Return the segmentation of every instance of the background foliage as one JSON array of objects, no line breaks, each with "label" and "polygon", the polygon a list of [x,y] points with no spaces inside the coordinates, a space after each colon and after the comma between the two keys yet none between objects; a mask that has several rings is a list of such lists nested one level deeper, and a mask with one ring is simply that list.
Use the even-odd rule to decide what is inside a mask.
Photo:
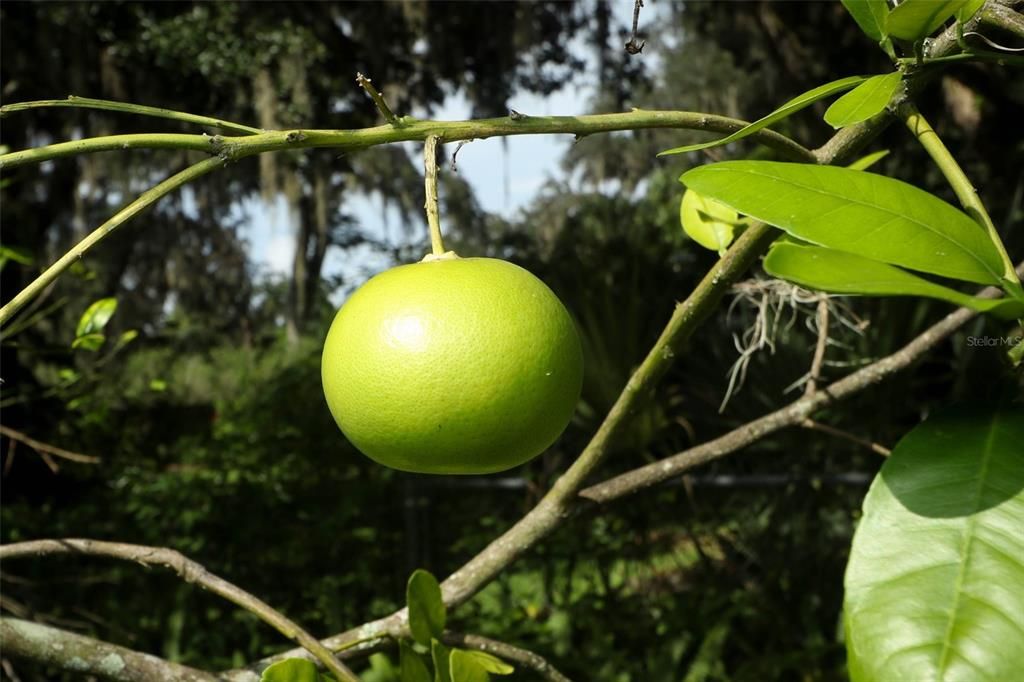
[{"label": "background foliage", "polygon": [[[525,512],[584,444],[671,312],[715,257],[685,240],[678,225],[679,173],[702,159],[695,155],[654,159],[662,149],[704,139],[695,133],[643,131],[582,139],[563,160],[574,182],[555,180],[515,219],[487,214],[458,175],[444,174],[447,222],[458,251],[509,257],[547,280],[577,318],[586,349],[586,382],[576,420],[553,450],[508,476],[456,479],[404,475],[375,466],[342,441],[319,389],[319,349],[333,310],[329,294],[352,289],[368,272],[342,280],[322,276],[324,258],[330,249],[397,262],[420,257],[394,240],[365,230],[346,207],[346,196],[377,191],[416,224],[420,206],[418,161],[397,147],[339,158],[325,152],[243,162],[166,201],[95,251],[6,332],[3,342],[3,423],[48,442],[104,458],[97,467],[61,462],[57,473],[26,448],[3,441],[2,540],[79,536],[175,547],[322,634],[338,631],[400,606],[407,576],[417,566],[445,576]],[[462,90],[478,115],[503,115],[516,91],[552,92],[593,69],[600,87],[586,110],[613,111],[636,107],[703,110],[753,119],[826,79],[885,71],[885,57],[862,36],[838,3],[678,3],[659,8],[643,57],[629,57],[620,49],[627,36],[606,3],[3,3],[0,90],[5,103],[80,94],[218,115],[262,126],[357,127],[374,124],[377,112],[352,82],[356,70],[371,74],[397,112],[436,108],[451,91]],[[788,432],[751,447],[746,453],[564,528],[449,618],[457,629],[493,636],[540,652],[573,678],[617,681],[845,679],[840,619],[842,572],[865,483],[880,464],[876,455],[825,435]],[[206,668],[229,667],[284,648],[265,625],[169,575],[99,560],[47,559],[4,570],[2,609]],[[720,413],[729,369],[738,357],[732,339],[752,325],[758,293],[703,327],[605,466],[609,474],[679,450],[777,407],[808,367],[813,307],[780,307],[777,343],[752,357],[745,384]],[[188,160],[179,152],[129,152],[81,157],[5,173],[3,245],[20,249],[32,263],[7,262],[1,271],[4,299],[133,194]],[[1005,230],[1022,219],[1024,145],[1004,137],[1023,111],[1024,81],[996,67],[974,64],[951,67],[920,101]],[[890,446],[937,401],[974,400],[1000,388],[966,380],[997,361],[998,352],[966,347],[962,336],[902,378],[864,392],[828,421]],[[850,327],[834,326],[828,377],[891,351],[948,309],[920,300],[849,300]],[[152,130],[153,121],[56,108],[4,119],[3,142],[14,149],[81,136]],[[288,277],[267,276],[249,259],[240,204],[281,196],[291,209],[297,256]],[[895,149],[876,169],[952,199],[941,178],[902,130],[893,127],[874,147]],[[78,318],[91,302],[107,295],[119,300],[102,350],[71,349]],[[828,136],[821,105],[781,124],[782,131],[813,146]],[[980,319],[969,333],[1002,334],[997,323]],[[25,679],[53,679],[52,673],[17,665]],[[1006,243],[1011,253],[1022,252],[1020,229]],[[139,337],[118,347],[119,334],[133,330]]]}]

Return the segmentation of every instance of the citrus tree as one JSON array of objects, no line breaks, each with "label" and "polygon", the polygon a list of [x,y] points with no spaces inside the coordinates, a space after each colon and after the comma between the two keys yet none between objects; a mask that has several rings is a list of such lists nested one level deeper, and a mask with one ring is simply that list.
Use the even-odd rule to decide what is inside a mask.
[{"label": "citrus tree", "polygon": [[[0,559],[59,554],[99,555],[164,567],[253,613],[300,648],[219,673],[203,671],[45,625],[10,617],[0,619],[4,652],[84,675],[133,680],[357,680],[350,662],[386,647],[399,651],[398,678],[405,682],[465,682],[529,670],[551,681],[568,679],[543,658],[514,644],[449,630],[446,613],[464,603],[556,529],[770,436],[785,427],[802,426],[873,384],[896,376],[980,315],[988,320],[1005,357],[991,404],[940,406],[890,451],[865,443],[888,457],[866,497],[845,578],[844,627],[850,677],[854,680],[1013,680],[1024,659],[1024,462],[1020,446],[1024,433],[1019,367],[1024,356],[1022,265],[1014,263],[981,197],[915,102],[947,64],[981,60],[1016,67],[1022,60],[984,34],[989,27],[1024,37],[1024,20],[1008,4],[991,0],[906,0],[891,8],[885,0],[844,0],[843,4],[865,35],[891,59],[888,73],[847,76],[812,89],[752,123],[702,112],[644,110],[583,116],[509,116],[461,121],[418,120],[395,114],[367,77],[357,79],[385,120],[381,126],[348,130],[267,130],[211,117],[126,103],[77,98],[4,105],[3,116],[48,107],[91,107],[186,122],[221,131],[216,135],[143,133],[74,140],[0,154],[2,170],[94,152],[135,148],[189,150],[207,157],[145,191],[68,251],[0,309],[0,325],[18,324],[18,314],[101,241],[171,192],[245,157],[303,149],[362,150],[404,141],[424,142],[426,209],[433,249],[423,262],[394,269],[370,281],[340,310],[323,349],[323,381],[331,411],[352,443],[385,466],[430,473],[487,473],[516,466],[550,445],[568,420],[582,380],[579,343],[569,314],[553,294],[529,273],[501,261],[445,252],[437,203],[437,146],[479,138],[539,134],[587,135],[651,128],[703,130],[723,135],[707,142],[665,150],[662,155],[690,154],[750,138],[781,159],[705,163],[682,174],[679,211],[683,231],[720,257],[679,305],[586,446],[533,509],[442,582],[418,570],[407,581],[406,608],[320,640],[275,608],[172,549],[73,538],[29,540],[0,546]],[[765,272],[804,289],[831,295],[927,297],[951,305],[950,314],[896,351],[826,385],[819,374],[827,351],[828,296],[818,297],[819,341],[810,354],[805,393],[793,402],[701,444],[601,481],[593,474],[694,333],[762,255]],[[959,199],[959,208],[902,181],[869,171],[885,151],[867,152],[880,131],[897,122],[925,150]],[[838,132],[814,150],[771,129],[772,125],[821,100],[832,99],[824,120]],[[85,348],[100,345],[117,301],[104,298],[83,314],[74,343]],[[625,48],[636,55],[644,46],[634,36]]]}]

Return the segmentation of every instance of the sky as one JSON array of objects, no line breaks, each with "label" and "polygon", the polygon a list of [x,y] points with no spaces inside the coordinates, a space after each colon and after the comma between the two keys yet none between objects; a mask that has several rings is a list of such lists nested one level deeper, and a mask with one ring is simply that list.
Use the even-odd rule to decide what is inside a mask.
[{"label": "sky", "polygon": [[[474,141],[463,146],[458,155],[458,172],[472,187],[481,206],[487,211],[511,217],[533,199],[548,178],[563,177],[559,161],[574,141],[571,135],[527,135]],[[294,246],[285,203],[281,200],[269,210],[258,200],[253,200],[244,207],[252,221],[249,228],[250,255],[254,263],[269,273],[286,274],[290,272]],[[585,105],[594,93],[595,74],[585,71],[560,91],[547,96],[524,92],[513,95],[507,106],[528,115],[573,115],[585,113]],[[324,265],[323,276],[344,275],[346,280],[360,279],[392,265],[387,258],[370,250],[351,250],[329,249]],[[343,209],[358,220],[364,232],[378,239],[386,234],[380,196],[358,195],[347,198]],[[471,106],[462,93],[455,93],[431,116],[437,120],[458,120],[468,118]],[[633,0],[616,0],[612,8],[619,23],[626,25],[631,21]],[[424,253],[429,252],[429,240],[423,221],[408,232],[411,243],[423,243]],[[421,155],[421,143],[403,143],[411,154]],[[391,234],[404,232],[392,229],[400,219],[396,208],[388,220],[392,226]],[[585,48],[580,39],[575,39],[575,49],[582,53]],[[413,111],[412,116],[426,117],[423,113]],[[455,149],[449,144],[449,153]]]}]

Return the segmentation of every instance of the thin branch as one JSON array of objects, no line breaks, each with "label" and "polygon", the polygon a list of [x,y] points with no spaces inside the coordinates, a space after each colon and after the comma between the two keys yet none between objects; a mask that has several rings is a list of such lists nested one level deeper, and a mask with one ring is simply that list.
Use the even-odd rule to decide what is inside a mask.
[{"label": "thin branch", "polygon": [[996,247],[1003,263],[1002,277],[1011,284],[1019,284],[1012,262],[993,222],[978,195],[976,190],[958,163],[929,123],[908,98],[900,105],[898,112],[907,127],[931,157],[950,185],[966,212],[987,231],[991,240]]},{"label": "thin branch", "polygon": [[227,161],[220,157],[213,157],[203,160],[174,175],[148,190],[79,242],[14,297],[0,309],[0,325],[11,318],[17,311],[58,277],[62,272],[81,259],[85,252],[98,243],[124,223],[172,191],[203,175],[224,165]]},{"label": "thin branch", "polygon": [[635,0],[634,4],[631,35],[629,40],[625,45],[626,52],[631,55],[635,55],[640,53],[645,45],[645,41],[637,39],[638,27],[640,11],[644,5],[643,0]]},{"label": "thin branch", "polygon": [[93,676],[108,680],[139,682],[219,682],[217,676],[150,655],[42,624],[10,617],[0,617],[0,638],[5,656],[32,661],[80,675]]},{"label": "thin branch", "polygon": [[112,135],[94,138],[88,138],[42,146],[0,155],[0,169],[9,169],[29,164],[88,153],[134,149],[175,149],[217,153],[217,141],[224,138],[197,134],[171,133],[140,133],[132,134]]},{"label": "thin branch", "polygon": [[387,123],[393,126],[397,126],[400,122],[388,105],[382,95],[373,85],[371,79],[361,73],[357,73],[356,78],[357,84],[364,89],[384,118]]},{"label": "thin branch", "polygon": [[534,671],[550,682],[572,682],[569,678],[557,670],[551,663],[541,656],[533,652],[499,641],[477,635],[446,631],[441,639],[447,645],[483,651],[491,654]]},{"label": "thin branch", "polygon": [[424,147],[424,164],[425,202],[424,206],[430,235],[433,256],[439,257],[445,254],[445,250],[440,227],[437,186],[438,178],[437,155],[438,136],[432,135],[427,138]]},{"label": "thin branch", "polygon": [[829,425],[818,422],[809,418],[801,422],[800,426],[827,434],[862,446],[884,457],[888,457],[891,453],[891,449],[883,446],[875,442],[862,438],[848,432]]},{"label": "thin branch", "polygon": [[101,462],[101,458],[82,454],[61,448],[38,441],[20,432],[0,424],[0,433],[14,440],[24,443],[38,452],[53,455],[74,462],[88,464],[97,464]]},{"label": "thin branch", "polygon": [[813,394],[816,390],[827,345],[828,339],[829,309],[827,299],[823,298],[818,301],[816,320],[818,337],[805,391],[805,395]]},{"label": "thin branch", "polygon": [[[0,155],[0,168],[5,169],[78,154],[136,148],[204,150],[234,160],[258,153],[307,148],[328,148],[341,151],[359,150],[378,145],[407,141],[425,141],[429,135],[439,135],[449,142],[499,136],[542,134],[568,134],[584,136],[597,133],[646,129],[683,129],[731,133],[746,126],[747,122],[727,117],[697,112],[645,110],[635,110],[628,112],[574,116],[532,116],[513,121],[508,117],[455,121],[411,121],[399,126],[386,125],[350,130],[274,130],[246,136],[232,137],[179,134],[139,134],[106,136],[59,143]],[[813,162],[814,155],[800,144],[774,131],[763,129],[749,137],[791,160]]]},{"label": "thin branch", "polygon": [[260,129],[216,118],[161,108],[115,101],[72,96],[62,100],[44,100],[18,103],[0,106],[0,118],[16,112],[49,107],[66,107],[95,109],[134,114],[186,122],[228,130],[244,134],[254,134],[262,132]]},{"label": "thin branch", "polygon": [[358,677],[334,656],[331,651],[297,624],[258,598],[208,571],[203,566],[172,549],[80,539],[61,539],[57,540],[39,540],[16,543],[0,546],[0,560],[33,556],[45,556],[61,554],[80,554],[109,557],[136,562],[149,566],[160,566],[173,570],[187,582],[197,584],[250,612],[311,653],[342,682],[358,682]]},{"label": "thin branch", "polygon": [[[785,407],[744,425],[720,437],[667,458],[625,473],[580,491],[580,496],[593,502],[606,503],[676,477],[695,467],[725,456],[751,444],[785,427],[801,424],[816,412],[856,393],[911,365],[925,353],[979,314],[967,308],[960,308],[929,328],[898,351],[859,370],[813,394],[802,398]],[[980,297],[993,298],[1002,293],[998,288],[990,287],[979,293]],[[1017,269],[1024,274],[1024,262]]]}]

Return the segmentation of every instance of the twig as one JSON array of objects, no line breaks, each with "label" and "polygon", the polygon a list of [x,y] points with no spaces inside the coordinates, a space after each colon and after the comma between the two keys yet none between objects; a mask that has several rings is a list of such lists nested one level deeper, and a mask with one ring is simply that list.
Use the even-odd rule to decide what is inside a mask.
[{"label": "twig", "polygon": [[218,682],[219,678],[209,673],[168,661],[164,659],[49,626],[16,618],[0,617],[0,636],[5,656],[32,661],[66,670],[72,670],[77,675],[95,676],[103,679],[139,682]]},{"label": "twig", "polygon": [[800,426],[850,441],[859,445],[863,446],[884,457],[888,457],[891,453],[891,449],[885,447],[875,442],[862,438],[843,430],[816,421],[809,418],[801,421]]},{"label": "twig", "polygon": [[538,654],[500,641],[477,635],[446,631],[442,638],[443,642],[448,645],[483,651],[520,665],[536,672],[550,682],[571,682],[570,678],[561,673],[548,661]]},{"label": "twig", "polygon": [[357,73],[356,80],[359,86],[363,88],[373,101],[375,105],[382,115],[387,123],[393,126],[399,125],[399,120],[390,108],[381,94],[373,85],[371,80],[361,73]]},{"label": "twig", "polygon": [[966,212],[987,231],[1001,258],[1004,271],[1002,275],[1003,279],[1020,290],[1019,281],[1014,271],[1014,267],[995,226],[972,184],[960,166],[926,119],[908,98],[900,105],[898,112],[908,129],[917,139],[947,180]]},{"label": "twig", "polygon": [[109,557],[136,562],[149,566],[160,566],[173,570],[188,583],[195,583],[222,597],[253,614],[307,650],[341,681],[358,682],[358,677],[334,656],[331,651],[297,624],[256,597],[210,572],[201,565],[172,549],[80,539],[62,539],[58,540],[39,540],[16,543],[0,546],[0,560],[33,556],[45,556],[61,554],[80,554]]},{"label": "twig", "polygon": [[82,454],[61,448],[38,441],[20,432],[0,424],[0,433],[15,441],[19,441],[27,445],[40,453],[44,453],[75,462],[89,464],[97,464],[101,462],[101,458]]},{"label": "twig", "polygon": [[[909,366],[926,352],[979,314],[966,308],[960,308],[926,330],[901,349],[808,396],[803,397],[788,406],[744,425],[718,438],[654,463],[638,468],[582,490],[580,496],[593,502],[606,503],[678,476],[691,469],[736,451],[786,427],[800,424],[816,412],[866,388]],[[991,299],[1002,293],[999,289],[990,286],[977,295]],[[1017,267],[1019,272],[1024,272],[1024,263]]]},{"label": "twig", "polygon": [[439,139],[437,135],[432,135],[427,138],[424,147],[424,157],[425,209],[431,242],[432,252],[431,256],[442,256],[445,252],[440,226],[437,187],[438,170],[437,165],[437,146]]},{"label": "twig", "polygon": [[818,333],[818,338],[805,390],[805,396],[813,394],[817,389],[817,382],[819,378],[828,340],[829,309],[827,299],[823,298],[817,303],[817,314],[816,321]]},{"label": "twig", "polygon": [[17,103],[0,106],[0,118],[16,112],[48,107],[68,107],[97,109],[148,116],[199,124],[245,134],[255,134],[264,132],[260,129],[220,119],[161,108],[115,101],[78,97],[73,95],[63,100],[46,100]]},{"label": "twig", "polygon": [[6,322],[23,306],[59,276],[62,272],[81,259],[85,252],[127,221],[175,189],[224,165],[227,161],[220,157],[212,157],[197,163],[174,175],[148,190],[122,209],[101,226],[88,235],[68,251],[0,309],[0,324]]},{"label": "twig", "polygon": [[631,55],[635,55],[640,53],[645,45],[645,41],[637,39],[638,26],[640,10],[644,5],[642,0],[635,0],[634,5],[633,15],[631,36],[629,40],[625,45],[626,52]]}]

